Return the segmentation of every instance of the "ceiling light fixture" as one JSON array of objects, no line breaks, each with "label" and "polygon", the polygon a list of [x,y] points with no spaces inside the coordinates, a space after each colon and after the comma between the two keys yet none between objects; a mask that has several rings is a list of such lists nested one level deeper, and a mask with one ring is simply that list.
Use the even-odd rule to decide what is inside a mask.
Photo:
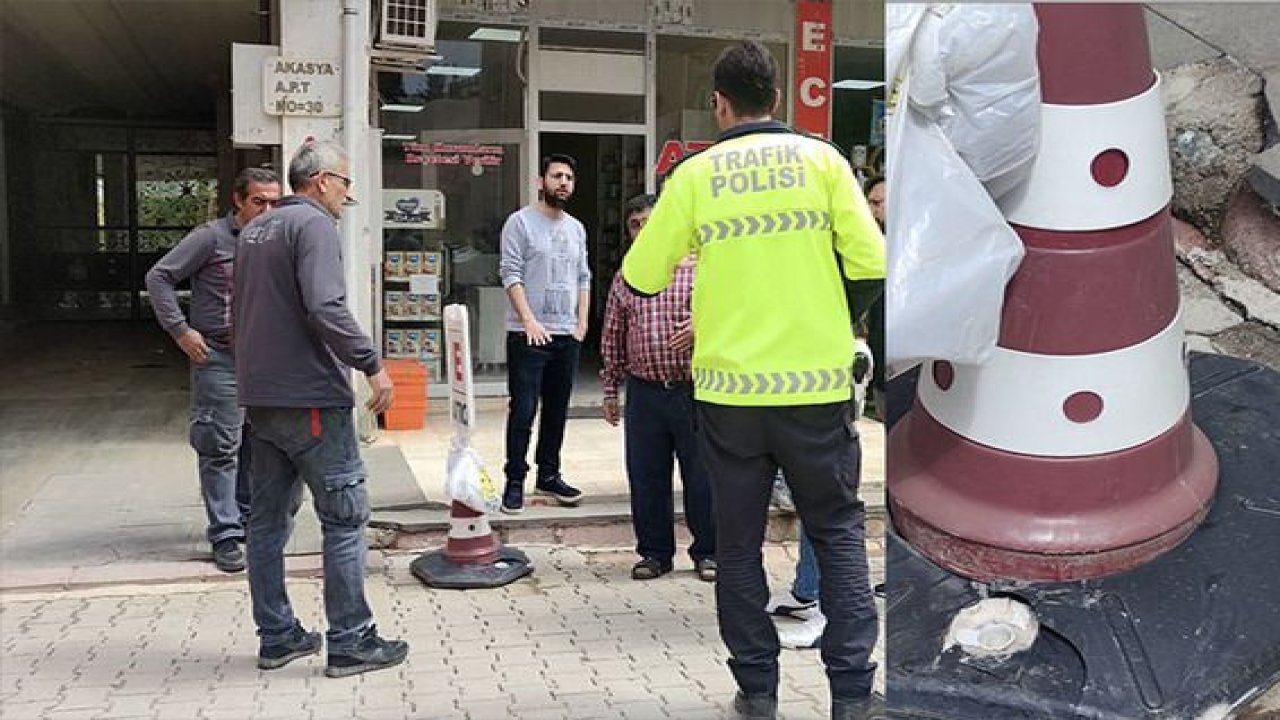
[{"label": "ceiling light fixture", "polygon": [[834,82],[832,87],[836,89],[851,90],[869,90],[879,88],[885,85],[884,81],[870,80],[847,79]]},{"label": "ceiling light fixture", "polygon": [[395,112],[415,113],[424,110],[425,106],[420,104],[410,104],[384,103],[379,106],[382,111]]},{"label": "ceiling light fixture", "polygon": [[407,142],[416,140],[418,136],[411,134],[405,134],[390,133],[382,135],[382,140],[385,142]]},{"label": "ceiling light fixture", "polygon": [[494,41],[516,43],[521,41],[523,37],[522,31],[517,29],[484,27],[480,27],[471,33],[468,38],[472,40],[487,41]]},{"label": "ceiling light fixture", "polygon": [[475,67],[466,67],[450,66],[432,65],[426,72],[427,75],[464,77],[473,77],[481,72],[481,68]]}]

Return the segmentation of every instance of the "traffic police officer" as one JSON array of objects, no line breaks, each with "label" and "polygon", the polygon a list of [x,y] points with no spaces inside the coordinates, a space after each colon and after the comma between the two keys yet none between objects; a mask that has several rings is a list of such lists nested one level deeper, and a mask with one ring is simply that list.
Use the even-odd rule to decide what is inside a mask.
[{"label": "traffic police officer", "polygon": [[722,134],[717,144],[680,164],[668,177],[656,209],[622,264],[623,280],[639,295],[657,294],[670,282],[675,266],[692,250],[698,254],[699,276],[693,298],[696,423],[715,498],[719,574],[716,591],[720,632],[731,654],[730,667],[740,688],[734,705],[744,718],[771,718],[776,715],[779,647],[776,631],[765,610],[768,596],[761,553],[772,481],[779,466],[788,480],[801,520],[814,545],[821,572],[820,605],[828,621],[821,648],[831,685],[833,718],[862,718],[869,713],[874,666],[870,658],[877,634],[876,610],[869,586],[863,534],[863,508],[857,497],[860,455],[850,404],[854,347],[852,322],[882,291],[885,268],[884,241],[848,163],[834,146],[771,120],[779,101],[776,62],[761,44],[747,40],[725,49],[714,67],[713,110]]}]

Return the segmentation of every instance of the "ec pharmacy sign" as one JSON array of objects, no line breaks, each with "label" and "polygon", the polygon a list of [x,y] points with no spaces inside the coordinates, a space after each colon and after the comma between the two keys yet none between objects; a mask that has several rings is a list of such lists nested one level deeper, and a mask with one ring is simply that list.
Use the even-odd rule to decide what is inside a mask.
[{"label": "ec pharmacy sign", "polygon": [[339,66],[336,61],[271,57],[264,62],[263,85],[264,111],[269,115],[284,116],[335,117],[341,115],[341,84],[342,78]]}]

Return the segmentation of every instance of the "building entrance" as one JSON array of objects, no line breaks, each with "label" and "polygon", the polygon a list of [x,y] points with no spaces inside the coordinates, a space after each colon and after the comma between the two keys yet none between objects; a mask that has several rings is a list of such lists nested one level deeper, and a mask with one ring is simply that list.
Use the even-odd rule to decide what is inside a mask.
[{"label": "building entrance", "polygon": [[567,211],[581,221],[587,229],[589,259],[593,276],[591,297],[590,330],[584,346],[584,360],[598,358],[599,339],[609,288],[627,247],[624,207],[630,197],[645,192],[644,135],[545,132],[540,134],[540,156],[561,152],[574,157],[578,164],[576,191]]},{"label": "building entrance", "polygon": [[66,123],[36,124],[29,152],[34,173],[25,186],[31,188],[30,204],[17,209],[14,227],[28,230],[13,233],[15,300],[28,318],[72,320],[138,320],[152,317],[142,281],[147,270],[196,226],[219,214],[218,163],[213,131],[204,129],[124,127]]}]

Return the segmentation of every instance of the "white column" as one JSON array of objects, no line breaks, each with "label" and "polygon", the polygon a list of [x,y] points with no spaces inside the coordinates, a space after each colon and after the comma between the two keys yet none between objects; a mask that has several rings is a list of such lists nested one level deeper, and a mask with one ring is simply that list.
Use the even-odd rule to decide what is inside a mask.
[{"label": "white column", "polygon": [[[360,203],[344,210],[340,227],[349,308],[368,334],[374,334],[373,311],[374,304],[371,266],[377,259],[371,248],[375,243],[370,228],[370,216],[380,209],[381,177],[373,175],[376,164],[369,159],[369,0],[280,0],[280,56],[288,58],[333,60],[339,65],[342,75],[342,116],[319,118],[286,116],[282,118],[282,169],[287,174],[287,164],[296,150],[308,137],[339,142],[346,148],[350,161],[350,174],[353,180],[352,194]],[[359,395],[368,391],[362,380],[357,379],[355,387]],[[373,337],[375,345],[381,349],[381,338]]]}]

